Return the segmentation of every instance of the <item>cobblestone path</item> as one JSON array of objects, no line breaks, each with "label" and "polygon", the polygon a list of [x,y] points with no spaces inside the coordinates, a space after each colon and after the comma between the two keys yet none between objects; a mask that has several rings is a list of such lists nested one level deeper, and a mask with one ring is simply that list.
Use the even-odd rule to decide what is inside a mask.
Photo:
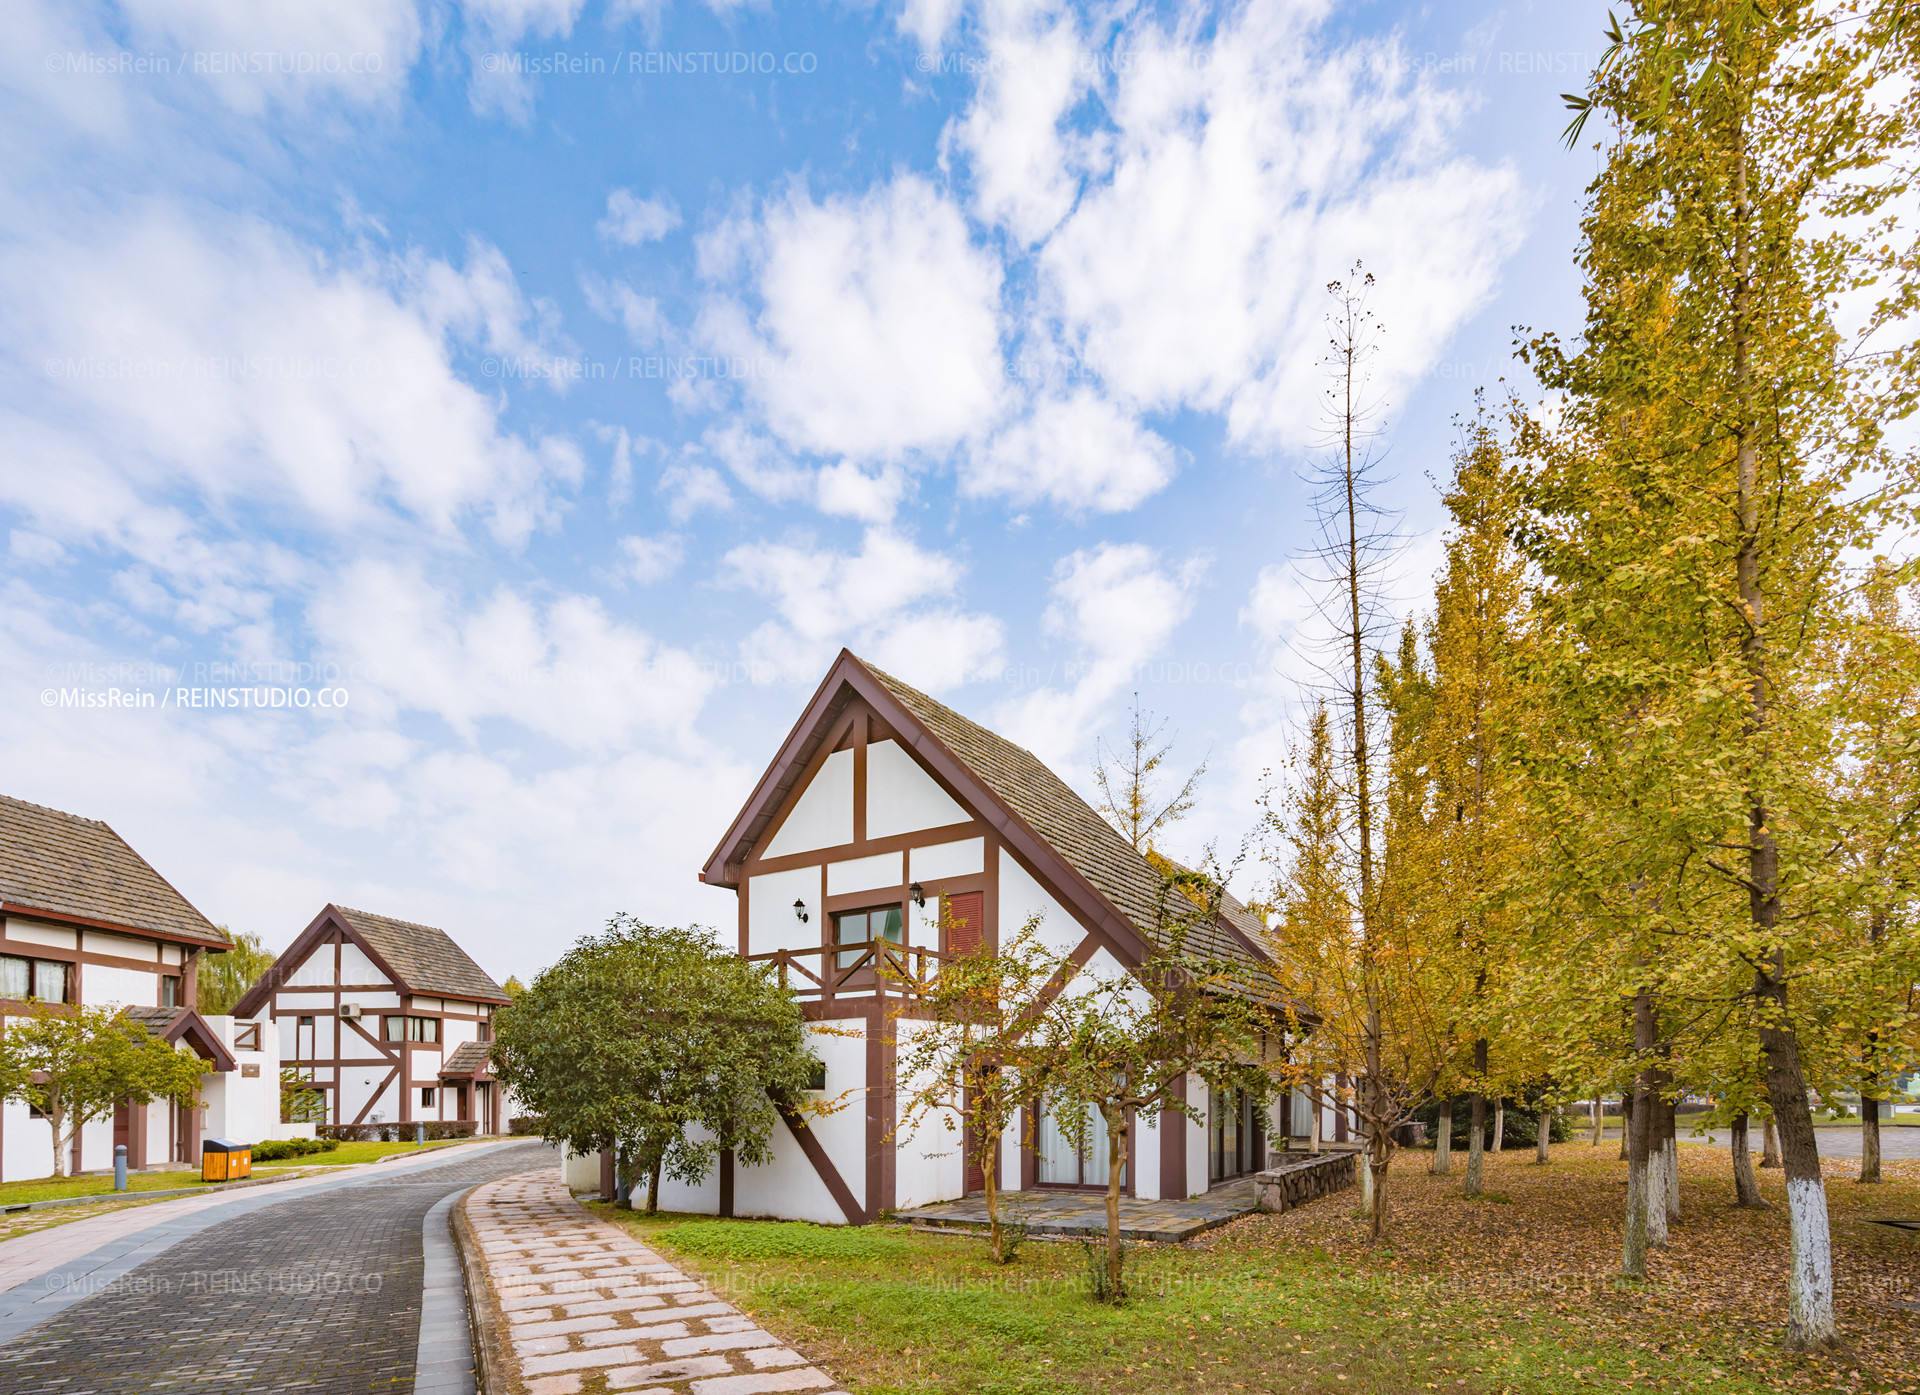
[{"label": "cobblestone path", "polygon": [[563,1395],[634,1390],[636,1395],[759,1395],[793,1391],[840,1395],[831,1377],[703,1284],[687,1277],[624,1230],[600,1220],[574,1202],[555,1169],[506,1179],[477,1188],[465,1203],[504,1324],[504,1340],[511,1348],[510,1386],[529,1395]]},{"label": "cobblestone path", "polygon": [[508,1147],[390,1182],[377,1179],[255,1210],[186,1239],[0,1349],[0,1391],[20,1395],[189,1389],[224,1393],[297,1390],[318,1395],[411,1391],[420,1332],[423,1218],[431,1207],[450,1192],[539,1165],[555,1156],[543,1143]]}]

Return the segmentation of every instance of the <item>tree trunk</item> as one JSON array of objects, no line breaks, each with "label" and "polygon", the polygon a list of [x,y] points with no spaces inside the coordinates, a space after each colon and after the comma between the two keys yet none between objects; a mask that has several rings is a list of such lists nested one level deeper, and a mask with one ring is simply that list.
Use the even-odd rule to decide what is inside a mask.
[{"label": "tree trunk", "polygon": [[1668,1158],[1663,1135],[1663,1111],[1657,1093],[1661,1080],[1659,1071],[1651,1072],[1655,1088],[1646,1101],[1647,1169],[1647,1243],[1654,1248],[1665,1249],[1670,1244],[1667,1171]]},{"label": "tree trunk", "polygon": [[1373,1210],[1373,1173],[1370,1165],[1371,1153],[1371,1143],[1363,1131],[1359,1140],[1361,1146],[1359,1155],[1357,1160],[1361,1191],[1361,1211],[1370,1218]]},{"label": "tree trunk", "polygon": [[1641,1054],[1643,1065],[1635,1080],[1631,1105],[1623,1098],[1628,1123],[1624,1131],[1628,1142],[1628,1188],[1623,1243],[1623,1276],[1642,1281],[1648,1277],[1647,1256],[1650,1241],[1649,1138],[1652,1110],[1649,1106],[1651,1068],[1647,1061],[1654,1034],[1651,996],[1644,989],[1636,995],[1634,1009],[1636,1046]]},{"label": "tree trunk", "polygon": [[1751,1158],[1748,1114],[1743,1112],[1735,1117],[1732,1123],[1731,1147],[1737,1206],[1750,1209],[1764,1209],[1766,1205],[1759,1192]]},{"label": "tree trunk", "polygon": [[1377,1147],[1370,1156],[1369,1169],[1372,1174],[1370,1223],[1370,1243],[1378,1243],[1384,1235],[1387,1197],[1386,1185],[1389,1162],[1388,1149],[1390,1142],[1384,1129],[1378,1130],[1379,1138]]},{"label": "tree trunk", "polygon": [[1452,1102],[1449,1098],[1440,1101],[1436,1127],[1435,1152],[1431,1169],[1435,1175],[1446,1175],[1450,1173],[1451,1158]]},{"label": "tree trunk", "polygon": [[1663,1178],[1666,1188],[1666,1210],[1669,1224],[1678,1221],[1681,1215],[1679,1177],[1677,1162],[1677,1129],[1676,1102],[1668,1101],[1663,1104],[1663,1151],[1664,1155]]},{"label": "tree trunk", "polygon": [[1322,1107],[1318,1092],[1318,1080],[1308,1092],[1311,1117],[1310,1126],[1309,1151],[1311,1155],[1318,1156],[1322,1150]]},{"label": "tree trunk", "polygon": [[66,1137],[65,1122],[65,1111],[60,1105],[58,1097],[49,1100],[48,1118],[53,1142],[54,1161],[53,1174],[54,1178],[63,1178],[67,1175],[65,1158],[71,1149],[71,1139]]},{"label": "tree trunk", "polygon": [[1768,1090],[1779,1134],[1787,1189],[1790,1238],[1787,1345],[1795,1349],[1831,1348],[1840,1344],[1833,1303],[1834,1282],[1828,1207],[1797,1038],[1786,1015],[1787,994],[1780,954],[1756,973],[1756,995],[1771,1011],[1760,1031]]},{"label": "tree trunk", "polygon": [[1878,1100],[1863,1091],[1861,1100],[1862,1118],[1862,1159],[1859,1183],[1877,1183],[1881,1181],[1881,1131]]},{"label": "tree trunk", "polygon": [[1547,1165],[1550,1161],[1549,1149],[1553,1114],[1550,1106],[1542,1105],[1537,1120],[1536,1162],[1541,1165]]},{"label": "tree trunk", "polygon": [[1763,1146],[1762,1159],[1759,1165],[1762,1168],[1778,1168],[1782,1165],[1778,1141],[1778,1134],[1773,1119],[1770,1117],[1764,1121],[1763,1132]]},{"label": "tree trunk", "polygon": [[1591,1123],[1592,1131],[1591,1146],[1598,1147],[1602,1140],[1604,1115],[1603,1098],[1597,1094],[1592,1102],[1591,1115]]},{"label": "tree trunk", "polygon": [[1122,1265],[1123,1259],[1119,1215],[1120,1190],[1126,1151],[1127,1128],[1123,1110],[1120,1125],[1116,1128],[1109,1117],[1108,1124],[1109,1174],[1105,1202],[1107,1233],[1107,1265],[1109,1301],[1119,1303],[1124,1297]]},{"label": "tree trunk", "polygon": [[1619,1156],[1620,1161],[1630,1161],[1630,1139],[1633,1118],[1634,1092],[1629,1090],[1623,1092],[1622,1103],[1622,1126]]},{"label": "tree trunk", "polygon": [[1004,1240],[1004,1231],[1000,1213],[997,1146],[998,1134],[993,1145],[989,1147],[982,1166],[983,1195],[989,1226],[990,1255],[996,1264],[1007,1264]]},{"label": "tree trunk", "polygon": [[1504,1121],[1504,1096],[1495,1100],[1493,1128],[1493,1134],[1491,1149],[1495,1154],[1499,1154],[1503,1149]]},{"label": "tree trunk", "polygon": [[[1482,1087],[1472,1095],[1468,1144],[1468,1156],[1463,1194],[1471,1199],[1482,1194],[1487,1098]],[[1474,1044],[1473,1061],[1477,1086],[1484,1086],[1484,1078],[1488,1063],[1488,1041],[1481,1037]]]},{"label": "tree trunk", "polygon": [[655,1155],[651,1162],[645,1214],[650,1216],[657,1215],[659,1189],[664,1157],[664,1152]]}]

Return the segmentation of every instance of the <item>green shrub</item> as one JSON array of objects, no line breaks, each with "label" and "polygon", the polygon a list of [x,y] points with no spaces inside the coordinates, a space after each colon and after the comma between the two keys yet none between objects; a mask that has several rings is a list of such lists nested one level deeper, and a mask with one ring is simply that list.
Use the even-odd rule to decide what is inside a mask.
[{"label": "green shrub", "polygon": [[251,1156],[255,1162],[271,1161],[334,1151],[339,1145],[336,1139],[296,1139],[264,1141],[253,1146]]},{"label": "green shrub", "polygon": [[802,1259],[842,1260],[886,1258],[907,1253],[911,1247],[903,1237],[887,1234],[870,1227],[830,1227],[801,1222],[763,1222],[716,1220],[685,1223],[662,1232],[662,1238],[671,1246],[702,1257],[738,1261]]}]

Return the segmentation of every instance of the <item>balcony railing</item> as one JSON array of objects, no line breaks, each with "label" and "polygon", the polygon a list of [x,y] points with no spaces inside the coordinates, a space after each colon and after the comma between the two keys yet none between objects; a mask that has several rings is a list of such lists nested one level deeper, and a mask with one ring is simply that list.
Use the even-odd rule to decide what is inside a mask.
[{"label": "balcony railing", "polygon": [[746,956],[749,962],[776,964],[780,983],[802,998],[830,1001],[836,997],[914,996],[928,991],[946,955],[929,948],[879,940],[855,943],[780,950]]}]

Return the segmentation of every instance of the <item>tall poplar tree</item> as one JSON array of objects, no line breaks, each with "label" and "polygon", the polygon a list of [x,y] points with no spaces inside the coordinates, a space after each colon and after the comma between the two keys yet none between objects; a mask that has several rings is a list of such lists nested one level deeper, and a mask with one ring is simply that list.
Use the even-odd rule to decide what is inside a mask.
[{"label": "tall poplar tree", "polygon": [[1899,183],[1882,172],[1908,134],[1905,112],[1873,105],[1871,27],[1843,24],[1845,8],[1735,0],[1637,4],[1578,106],[1612,126],[1583,220],[1587,313],[1582,343],[1570,349],[1545,335],[1524,351],[1563,409],[1527,421],[1536,527],[1531,539],[1557,638],[1546,663],[1565,713],[1552,789],[1558,812],[1593,824],[1562,839],[1592,915],[1615,930],[1609,988],[1634,1004],[1642,1085],[1634,1113],[1636,1162],[1647,1149],[1647,1085],[1662,1075],[1656,997],[1691,1003],[1721,993],[1737,971],[1756,1027],[1786,1172],[1791,1226],[1788,1342],[1803,1348],[1836,1343],[1827,1206],[1809,1105],[1803,1031],[1808,1005],[1790,987],[1832,950],[1825,928],[1851,911],[1859,886],[1832,866],[1833,810],[1813,738],[1832,719],[1808,674],[1841,609],[1845,554],[1866,542],[1889,495],[1872,486],[1890,471],[1881,436],[1892,398],[1833,318],[1836,300],[1885,271],[1877,234]]}]

